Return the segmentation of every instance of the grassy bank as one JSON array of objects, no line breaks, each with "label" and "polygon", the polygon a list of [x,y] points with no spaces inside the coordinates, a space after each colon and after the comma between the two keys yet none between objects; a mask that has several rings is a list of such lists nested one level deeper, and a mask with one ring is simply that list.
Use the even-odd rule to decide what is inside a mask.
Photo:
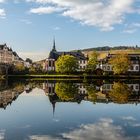
[{"label": "grassy bank", "polygon": [[87,74],[79,75],[53,75],[49,74],[51,75],[9,75],[8,78],[18,78],[33,79],[40,79],[38,78],[47,79],[76,79],[74,80],[81,79],[140,79],[140,75],[100,75],[102,76],[96,75],[85,75]]}]

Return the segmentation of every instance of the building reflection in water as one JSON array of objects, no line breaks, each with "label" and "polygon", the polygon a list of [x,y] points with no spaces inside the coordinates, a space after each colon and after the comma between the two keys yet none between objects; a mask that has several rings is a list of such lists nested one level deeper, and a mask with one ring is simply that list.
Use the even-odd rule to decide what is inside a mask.
[{"label": "building reflection in water", "polygon": [[132,104],[136,104],[140,103],[140,86],[139,81],[123,82],[109,82],[103,81],[105,82],[99,81],[88,83],[89,82],[82,83],[78,82],[62,81],[57,82],[55,81],[46,81],[44,82],[24,82],[18,83],[14,82],[14,83],[8,85],[7,82],[0,82],[0,108],[6,109],[7,106],[17,99],[19,95],[23,93],[30,94],[34,88],[36,88],[43,89],[45,93],[52,105],[53,110],[53,114],[55,111],[55,107],[57,102],[75,102],[79,104],[83,101],[89,101],[94,103],[110,103],[112,102],[122,104],[128,104],[126,103]]},{"label": "building reflection in water", "polygon": [[[128,104],[126,103],[132,104],[136,104],[140,103],[140,86],[139,82],[130,83],[116,82],[104,83],[103,85],[99,85],[86,83],[76,83],[64,82],[52,83],[48,82],[44,82],[43,85],[43,89],[51,102],[53,107],[53,111],[54,113],[56,103],[59,102],[76,102],[80,105],[81,101],[89,101],[95,103],[113,103],[111,102],[122,104]],[[78,93],[74,93],[73,89],[73,85],[75,85],[75,91]]]}]

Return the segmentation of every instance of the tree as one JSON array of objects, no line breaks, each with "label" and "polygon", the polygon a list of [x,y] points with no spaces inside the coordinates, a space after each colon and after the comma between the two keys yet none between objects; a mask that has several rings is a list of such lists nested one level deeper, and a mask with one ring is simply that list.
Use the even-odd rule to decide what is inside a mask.
[{"label": "tree", "polygon": [[128,99],[131,93],[131,90],[130,89],[126,84],[118,82],[116,82],[113,84],[113,88],[109,94],[109,97],[115,102],[120,103],[124,103],[128,102]]},{"label": "tree", "polygon": [[15,65],[14,72],[24,72],[25,70],[24,64],[20,63],[19,63]]},{"label": "tree", "polygon": [[114,74],[123,74],[127,72],[131,64],[130,59],[129,61],[128,55],[123,53],[120,53],[118,54],[114,57],[111,58],[109,62],[113,67],[113,70]]},{"label": "tree", "polygon": [[37,72],[36,68],[32,66],[29,68],[29,73],[33,74]]},{"label": "tree", "polygon": [[91,73],[95,71],[98,63],[98,56],[97,52],[93,52],[91,55],[91,56],[88,62],[86,70],[87,72],[91,72]]},{"label": "tree", "polygon": [[68,55],[62,55],[62,57],[61,55],[55,63],[56,68],[56,72],[63,73],[69,73],[76,72],[78,68],[78,61],[74,56]]},{"label": "tree", "polygon": [[33,62],[30,58],[26,58],[26,62],[30,63],[31,65]]}]

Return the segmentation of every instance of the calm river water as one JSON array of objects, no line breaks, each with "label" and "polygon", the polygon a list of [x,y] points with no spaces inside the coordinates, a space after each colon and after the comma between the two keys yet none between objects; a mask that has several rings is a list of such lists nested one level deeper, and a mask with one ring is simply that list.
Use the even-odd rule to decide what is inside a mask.
[{"label": "calm river water", "polygon": [[43,81],[26,81],[18,80],[16,81],[0,81],[0,140],[68,140],[140,140],[140,81],[133,80],[127,81],[107,81],[103,80],[85,81]]}]

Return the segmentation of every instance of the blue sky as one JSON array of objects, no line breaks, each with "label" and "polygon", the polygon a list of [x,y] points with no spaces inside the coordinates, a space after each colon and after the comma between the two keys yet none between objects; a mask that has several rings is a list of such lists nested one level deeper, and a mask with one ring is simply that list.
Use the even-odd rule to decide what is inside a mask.
[{"label": "blue sky", "polygon": [[38,60],[46,57],[52,46],[53,36],[55,36],[57,49],[66,51],[76,49],[80,49],[107,45],[111,46],[126,45],[140,45],[140,38],[139,40],[140,32],[140,0],[0,0],[0,43],[6,43],[14,49],[20,56],[24,58],[29,57],[35,60]]}]

